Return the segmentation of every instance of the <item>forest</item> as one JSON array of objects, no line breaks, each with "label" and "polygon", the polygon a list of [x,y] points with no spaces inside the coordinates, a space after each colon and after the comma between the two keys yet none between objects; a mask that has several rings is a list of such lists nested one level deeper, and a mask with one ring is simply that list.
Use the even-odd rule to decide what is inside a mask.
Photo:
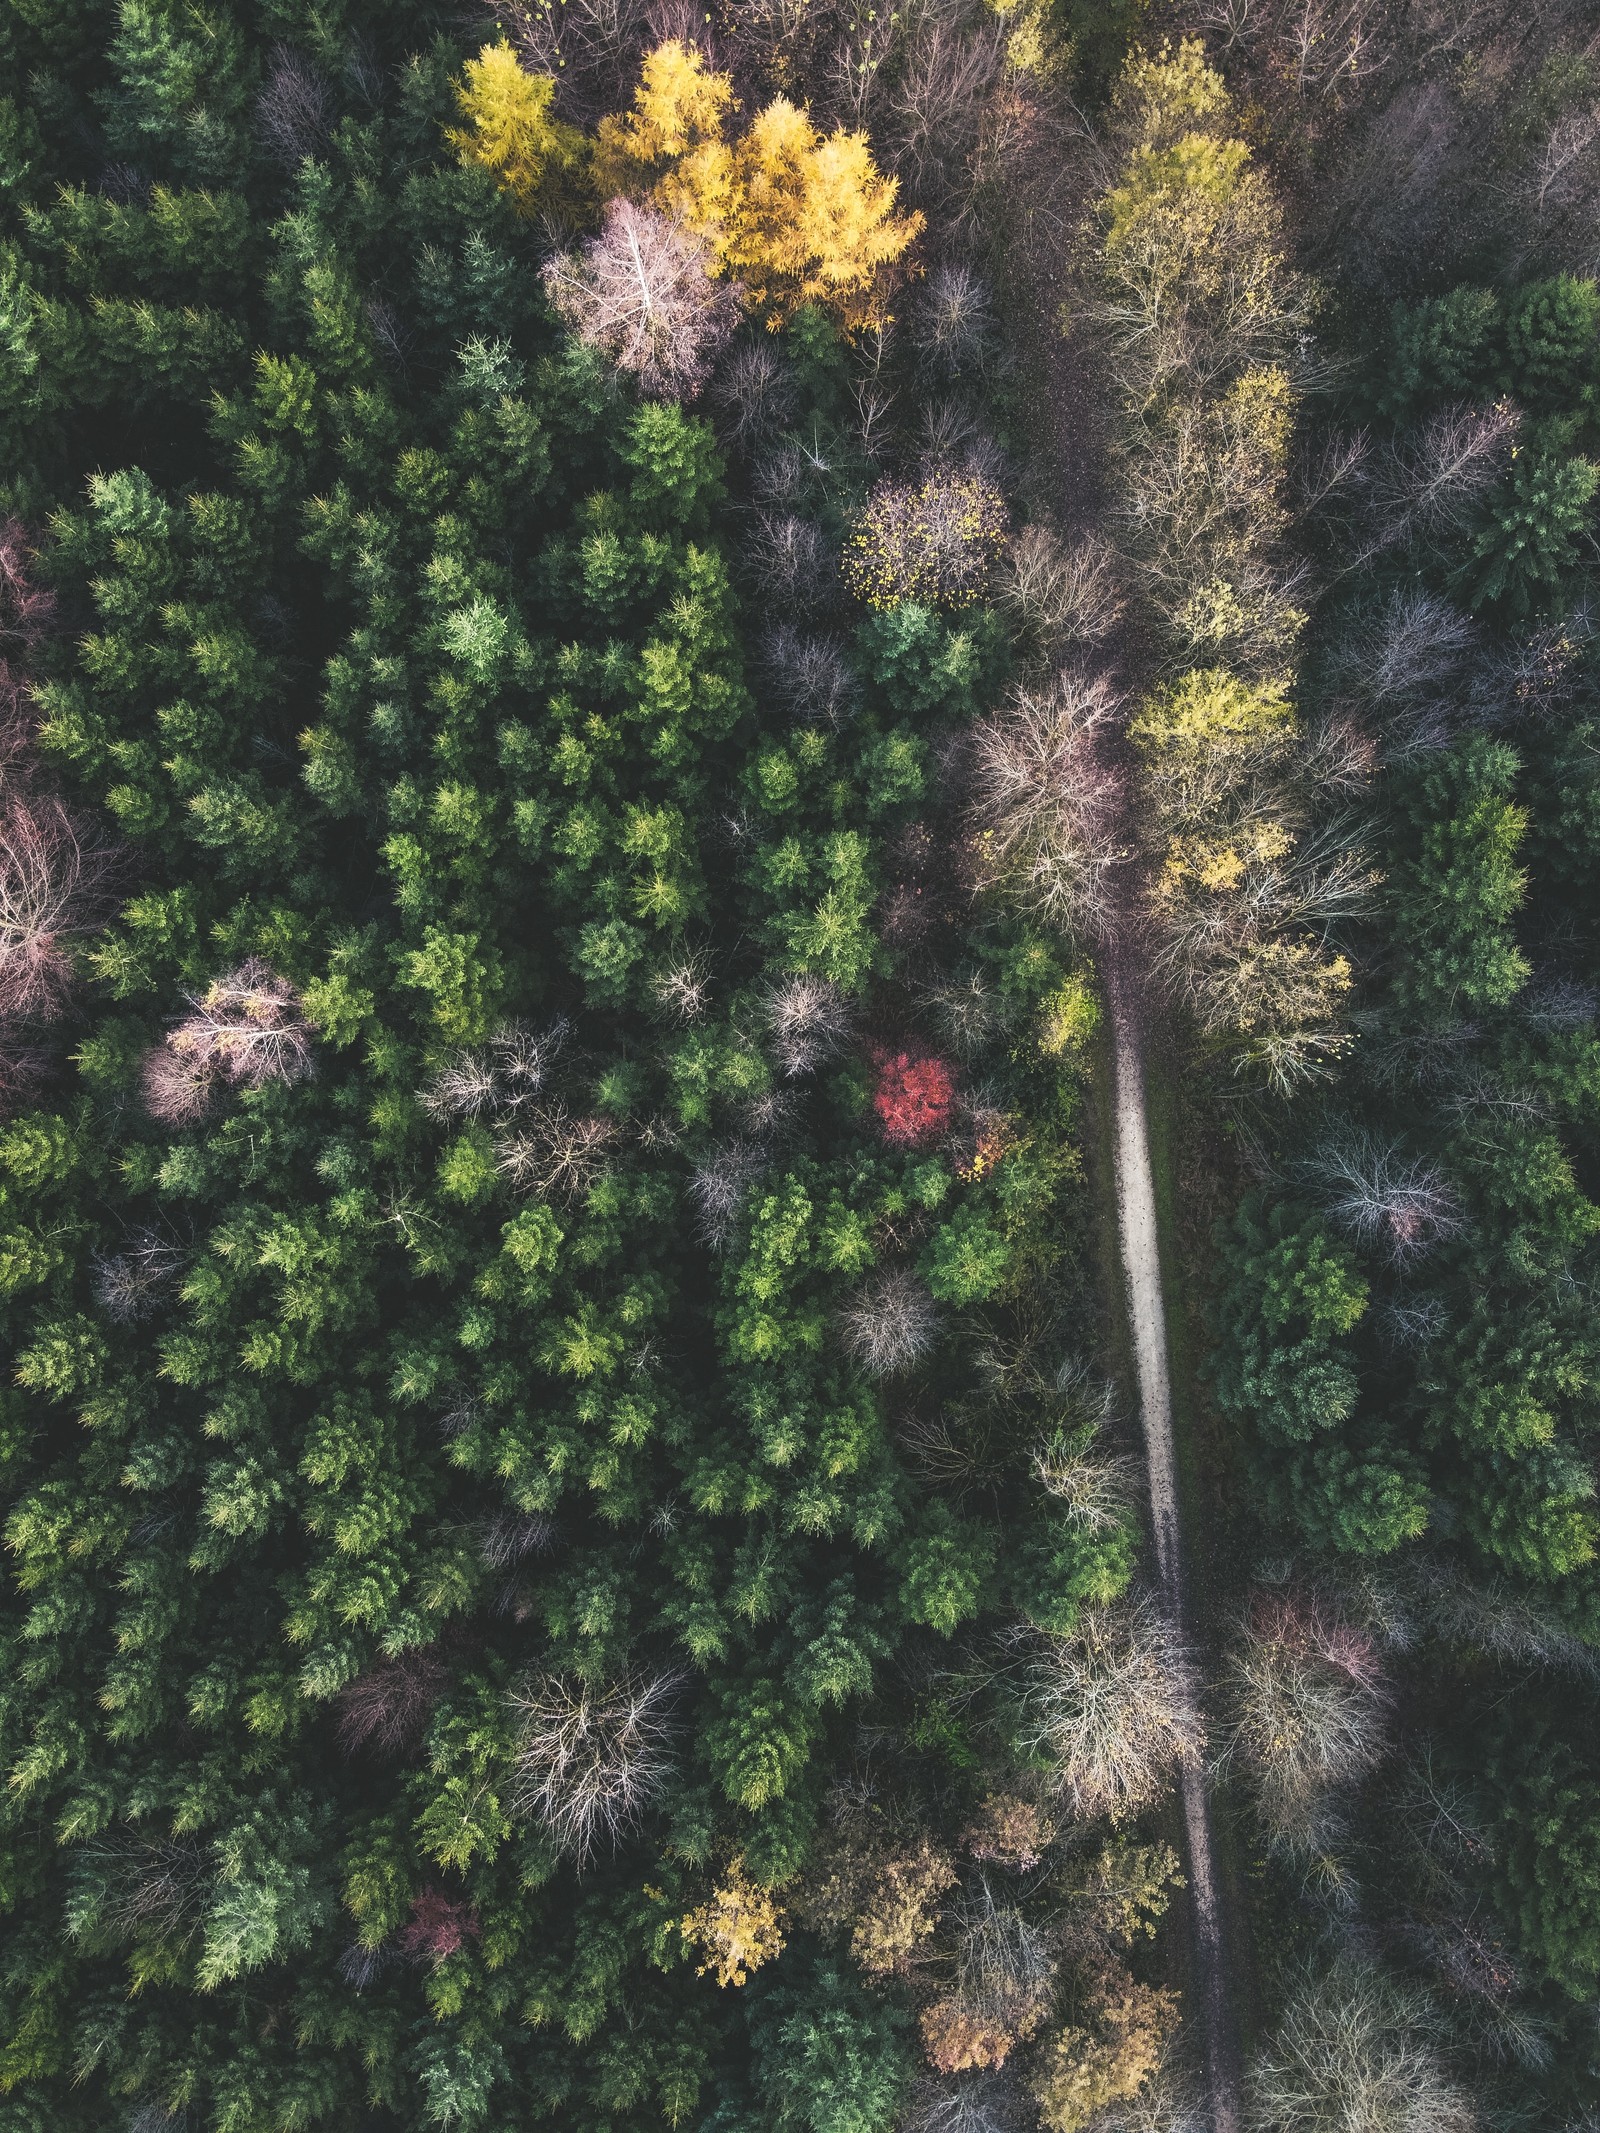
[{"label": "forest", "polygon": [[1574,0],[504,0],[0,0],[0,2133],[1600,2133],[1600,26]]}]

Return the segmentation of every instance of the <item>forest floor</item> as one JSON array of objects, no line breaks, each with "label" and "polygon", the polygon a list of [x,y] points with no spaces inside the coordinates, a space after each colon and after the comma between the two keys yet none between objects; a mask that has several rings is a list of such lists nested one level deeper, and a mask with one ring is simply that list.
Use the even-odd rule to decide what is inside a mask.
[{"label": "forest floor", "polygon": [[[1158,1584],[1163,1606],[1179,1629],[1189,1629],[1179,1482],[1156,1197],[1150,1150],[1141,1022],[1137,992],[1126,970],[1113,962],[1108,972],[1114,1071],[1114,1180],[1121,1256],[1149,1490]],[[1228,1967],[1229,1945],[1204,1761],[1190,1758],[1181,1765],[1180,1786],[1192,1903],[1195,1983],[1203,2017],[1205,2059],[1213,2133],[1237,2133],[1240,2122],[1237,2052]]]}]

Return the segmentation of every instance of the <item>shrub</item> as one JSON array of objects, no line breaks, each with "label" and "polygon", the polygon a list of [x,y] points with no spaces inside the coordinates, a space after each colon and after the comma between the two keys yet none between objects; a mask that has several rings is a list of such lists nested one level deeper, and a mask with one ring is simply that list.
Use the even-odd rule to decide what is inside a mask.
[{"label": "shrub", "polygon": [[909,1147],[925,1146],[943,1137],[953,1121],[956,1100],[953,1076],[945,1062],[933,1056],[905,1050],[894,1052],[879,1046],[872,1053],[875,1072],[873,1103],[885,1140],[893,1145]]}]

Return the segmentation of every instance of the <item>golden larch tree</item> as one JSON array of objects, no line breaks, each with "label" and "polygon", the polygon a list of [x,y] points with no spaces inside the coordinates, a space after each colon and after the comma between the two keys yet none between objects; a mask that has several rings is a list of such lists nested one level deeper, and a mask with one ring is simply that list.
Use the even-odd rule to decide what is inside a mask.
[{"label": "golden larch tree", "polygon": [[533,215],[548,174],[576,170],[582,162],[586,146],[580,133],[550,115],[555,86],[553,77],[525,72],[509,44],[485,44],[477,59],[468,61],[454,94],[465,125],[448,131],[446,138],[463,162],[476,162],[488,169],[522,215]]}]

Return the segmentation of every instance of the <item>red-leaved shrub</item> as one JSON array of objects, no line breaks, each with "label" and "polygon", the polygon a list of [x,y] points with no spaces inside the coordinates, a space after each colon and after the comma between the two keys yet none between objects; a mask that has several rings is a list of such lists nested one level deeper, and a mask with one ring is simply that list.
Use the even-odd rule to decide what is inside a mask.
[{"label": "red-leaved shrub", "polygon": [[413,1899],[410,1920],[398,1936],[400,1948],[408,1955],[437,1962],[457,1952],[468,1938],[480,1938],[481,1925],[476,1908],[466,1901],[452,1898],[437,1887],[427,1887]]},{"label": "red-leaved shrub", "polygon": [[892,1052],[878,1048],[872,1054],[877,1074],[873,1103],[886,1140],[898,1146],[921,1146],[940,1138],[950,1127],[955,1107],[955,1088],[950,1068],[939,1058],[911,1051]]}]

